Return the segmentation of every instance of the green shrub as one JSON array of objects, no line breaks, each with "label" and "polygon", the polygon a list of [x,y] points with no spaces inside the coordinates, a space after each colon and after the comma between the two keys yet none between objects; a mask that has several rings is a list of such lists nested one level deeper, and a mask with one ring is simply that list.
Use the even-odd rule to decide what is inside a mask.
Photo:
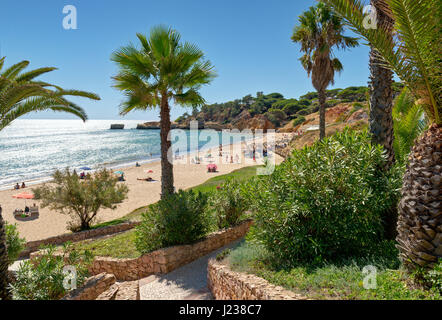
[{"label": "green shrub", "polygon": [[137,227],[135,244],[138,251],[142,253],[147,253],[161,248],[175,245],[190,244],[198,241],[204,238],[211,229],[212,221],[206,210],[208,199],[208,195],[204,193],[180,190],[178,193],[171,195],[167,198],[156,203],[150,206],[146,212],[142,214],[141,224]]},{"label": "green shrub", "polygon": [[293,120],[293,126],[297,126],[303,124],[306,120],[304,116],[300,116]]},{"label": "green shrub", "polygon": [[414,281],[424,287],[438,293],[442,294],[442,259],[439,259],[433,268],[429,270],[422,268],[418,268],[413,275]]},{"label": "green shrub", "polygon": [[240,219],[249,208],[249,202],[242,189],[242,184],[230,177],[224,184],[217,188],[216,192],[213,192],[210,198],[210,206],[213,211],[217,221],[218,228],[228,228],[239,223]]},{"label": "green shrub", "polygon": [[382,173],[379,169],[386,160],[381,146],[372,146],[367,133],[356,133],[346,130],[304,149],[295,151],[271,176],[255,178],[249,185],[249,193],[253,204],[255,224],[251,232],[252,239],[262,242],[281,264],[292,265],[299,262],[315,262],[360,254],[369,249],[382,238],[383,225],[382,214],[398,202],[401,183],[401,170],[395,166],[389,173]]},{"label": "green shrub", "polygon": [[16,274],[16,281],[10,285],[14,300],[56,300],[61,298],[67,294],[68,290],[64,288],[63,283],[67,275],[63,270],[65,266],[70,266],[75,267],[77,276],[76,284],[77,288],[81,287],[88,276],[88,267],[94,257],[87,251],[80,255],[77,251],[70,250],[70,245],[68,242],[63,248],[63,255],[55,255],[55,247],[51,246],[45,247],[41,255],[32,263],[28,260],[21,264]]},{"label": "green shrub", "polygon": [[309,115],[309,111],[307,109],[303,109],[299,111],[295,114],[298,116],[304,116]]},{"label": "green shrub", "polygon": [[26,241],[25,239],[21,238],[20,237],[17,228],[16,224],[10,224],[6,222],[5,224],[6,234],[6,247],[7,245],[9,263],[10,265],[16,261],[20,253],[24,248]]}]

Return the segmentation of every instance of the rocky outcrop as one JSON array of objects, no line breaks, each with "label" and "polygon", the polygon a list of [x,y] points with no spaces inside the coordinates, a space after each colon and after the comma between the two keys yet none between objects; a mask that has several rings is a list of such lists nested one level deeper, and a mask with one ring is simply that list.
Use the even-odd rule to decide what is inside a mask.
[{"label": "rocky outcrop", "polygon": [[124,129],[125,125],[123,124],[112,124],[110,128],[112,130],[120,130]]},{"label": "rocky outcrop", "polygon": [[136,129],[141,130],[159,130],[160,128],[160,122],[145,122],[147,123],[139,124],[138,124]]}]

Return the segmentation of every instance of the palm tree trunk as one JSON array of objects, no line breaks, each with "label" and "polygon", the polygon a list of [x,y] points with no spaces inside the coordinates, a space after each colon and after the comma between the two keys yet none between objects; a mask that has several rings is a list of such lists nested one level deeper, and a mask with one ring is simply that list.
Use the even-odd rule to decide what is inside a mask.
[{"label": "palm tree trunk", "polygon": [[325,90],[319,90],[318,92],[319,104],[320,110],[319,108],[320,122],[320,126],[319,124],[320,130],[320,140],[324,139],[326,136],[326,131],[325,127],[326,123],[325,119],[326,115],[326,97]]},{"label": "palm tree trunk", "polygon": [[[395,156],[393,146],[394,137],[392,111],[393,103],[392,85],[393,81],[392,78],[393,74],[391,70],[386,69],[379,65],[381,61],[376,57],[376,52],[372,47],[370,54],[370,79],[369,83],[370,95],[370,132],[372,135],[372,142],[383,146],[386,152],[388,160],[384,169],[388,170],[393,165]],[[378,8],[377,4],[383,2],[379,0],[371,0],[371,4],[377,8],[377,16],[378,28],[384,28],[387,32],[392,33],[393,20],[386,15],[383,11]]]},{"label": "palm tree trunk", "polygon": [[171,148],[171,141],[168,140],[168,135],[171,129],[170,112],[167,96],[168,95],[164,94],[162,96],[160,116],[161,125],[161,157],[162,179],[162,188],[161,199],[163,199],[169,195],[174,193],[174,186],[173,171],[172,156],[169,162],[168,153]]},{"label": "palm tree trunk", "polygon": [[4,222],[2,216],[2,209],[0,206],[0,300],[7,300],[11,299],[10,294],[8,287],[8,278],[9,280],[8,270],[9,262],[7,249],[6,244],[6,232]]}]

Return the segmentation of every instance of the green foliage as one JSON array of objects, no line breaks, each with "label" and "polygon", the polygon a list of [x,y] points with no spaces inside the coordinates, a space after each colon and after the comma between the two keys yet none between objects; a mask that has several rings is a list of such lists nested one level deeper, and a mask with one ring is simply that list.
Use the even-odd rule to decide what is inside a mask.
[{"label": "green foliage", "polygon": [[407,88],[405,88],[395,101],[392,112],[394,124],[394,148],[396,159],[402,163],[406,163],[409,154],[416,138],[426,129],[428,121],[424,116],[424,112],[421,106],[416,104],[414,99]]},{"label": "green foliage", "polygon": [[366,87],[349,87],[337,93],[336,97],[342,101],[343,102],[362,102],[366,101],[367,91],[368,93],[368,88]]},{"label": "green foliage", "polygon": [[57,86],[41,81],[36,80],[38,76],[51,72],[56,68],[46,67],[24,72],[30,61],[22,61],[3,70],[5,57],[0,59],[0,130],[2,130],[16,119],[30,112],[50,110],[70,113],[85,121],[87,116],[84,110],[73,102],[67,100],[65,96],[72,96],[83,97],[95,100],[100,100],[99,96],[92,93],[76,90],[65,90]]},{"label": "green foliage", "polygon": [[190,244],[203,239],[211,230],[213,222],[206,209],[208,198],[208,194],[197,192],[180,190],[179,192],[171,195],[150,206],[142,216],[141,224],[137,227],[135,244],[138,251],[144,253],[150,252],[160,248],[177,245]]},{"label": "green foliage", "polygon": [[210,206],[214,213],[218,224],[218,228],[228,228],[238,224],[241,218],[249,208],[249,202],[243,190],[242,191],[243,184],[231,178],[230,178],[214,192],[212,194],[210,198]]},{"label": "green foliage", "polygon": [[420,1],[410,0],[392,0],[388,1],[389,14],[394,22],[394,31],[395,36],[391,39],[391,30],[383,28],[371,29],[363,27],[366,16],[363,3],[358,0],[324,0],[337,12],[343,17],[354,32],[362,36],[379,54],[384,65],[393,71],[409,89],[424,110],[428,118],[434,123],[441,124],[442,93],[441,70],[442,65],[440,57],[440,9],[440,0],[424,0]]},{"label": "green foliage", "polygon": [[286,113],[284,111],[277,109],[270,108],[265,114],[265,115],[269,121],[273,123],[277,127],[281,125],[281,122],[285,120],[287,117]]},{"label": "green foliage", "polygon": [[292,265],[301,261],[320,261],[360,254],[375,244],[381,237],[383,229],[383,213],[397,203],[401,184],[401,171],[395,167],[391,172],[383,173],[377,170],[386,160],[381,147],[371,145],[367,132],[361,133],[352,132],[347,129],[310,147],[295,151],[271,176],[255,178],[249,185],[249,194],[252,202],[255,224],[252,228],[252,238],[263,243],[279,263],[286,265]]},{"label": "green foliage", "polygon": [[150,108],[159,107],[166,97],[179,105],[195,107],[203,105],[205,101],[199,92],[200,87],[209,83],[217,76],[210,61],[204,59],[204,53],[196,46],[186,42],[182,44],[180,35],[176,30],[160,25],[152,28],[149,37],[139,33],[136,35],[142,48],[137,48],[131,44],[114,52],[111,59],[120,67],[119,74],[114,77],[114,87],[124,92],[127,98],[121,105],[120,114],[125,115],[134,110],[145,110]]},{"label": "green foliage", "polygon": [[296,118],[293,121],[293,126],[297,126],[304,123],[306,121],[305,117],[301,116]]},{"label": "green foliage", "polygon": [[26,243],[26,241],[24,238],[20,238],[19,233],[17,229],[17,225],[15,224],[10,224],[7,222],[5,222],[6,238],[6,243],[8,254],[9,263],[10,265],[15,262],[18,257],[20,253],[24,248]]},{"label": "green foliage", "polygon": [[[425,290],[408,286],[411,279],[408,274],[399,268],[398,252],[393,241],[385,241],[373,248],[372,254],[366,257],[356,257],[332,263],[326,262],[320,265],[312,265],[308,264],[298,265],[285,269],[273,263],[268,251],[259,244],[247,242],[234,249],[225,260],[233,270],[254,274],[265,279],[271,283],[285,288],[312,299],[374,300],[441,300],[441,295],[433,290]],[[362,282],[366,276],[363,272],[363,268],[369,265],[377,267],[376,289],[365,289]]]},{"label": "green foliage", "polygon": [[435,266],[432,270],[426,272],[424,276],[424,279],[427,284],[433,289],[441,293],[442,295],[442,259],[439,259],[438,263]]},{"label": "green foliage", "polygon": [[119,184],[116,176],[109,170],[104,169],[97,172],[83,181],[76,173],[71,173],[68,168],[64,172],[57,170],[53,175],[53,181],[49,184],[44,185],[33,190],[36,199],[42,200],[41,205],[43,208],[48,206],[51,210],[58,211],[63,214],[68,214],[73,218],[68,228],[73,231],[84,230],[90,229],[91,225],[96,219],[99,212],[102,208],[116,209],[116,205],[122,202],[127,197],[128,187],[123,184]]},{"label": "green foliage", "polygon": [[92,261],[93,257],[88,251],[83,254],[71,250],[71,246],[68,242],[63,248],[62,255],[55,255],[55,247],[51,246],[43,248],[42,254],[32,263],[28,261],[23,262],[16,274],[16,282],[10,285],[14,299],[19,300],[58,300],[67,294],[67,290],[63,287],[63,282],[67,275],[63,271],[64,266],[71,266],[75,267],[77,275],[77,288],[81,287],[88,275],[88,267]]}]

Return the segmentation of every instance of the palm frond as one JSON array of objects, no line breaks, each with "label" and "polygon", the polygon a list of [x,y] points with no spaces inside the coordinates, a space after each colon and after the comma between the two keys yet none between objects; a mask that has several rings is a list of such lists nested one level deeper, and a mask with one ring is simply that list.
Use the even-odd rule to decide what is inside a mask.
[{"label": "palm frond", "polygon": [[410,153],[412,147],[415,139],[426,129],[428,122],[424,115],[423,108],[417,104],[407,88],[406,87],[396,99],[393,108],[393,114],[394,132],[395,138],[393,147],[394,147],[396,158],[401,162],[405,162],[409,153]]},{"label": "palm frond", "polygon": [[441,47],[440,40],[440,10],[436,10],[436,15],[433,8],[439,7],[438,0],[390,0],[386,1],[390,8],[398,36],[392,40],[386,30],[381,26],[374,30],[365,28],[363,23],[365,16],[363,12],[363,3],[358,0],[323,0],[334,8],[340,15],[344,17],[353,30],[367,40],[373,48],[377,50],[380,59],[384,61],[383,66],[392,69],[411,91],[415,97],[422,105],[428,117],[440,125],[441,101],[442,97],[441,68],[442,62],[440,58]]}]

